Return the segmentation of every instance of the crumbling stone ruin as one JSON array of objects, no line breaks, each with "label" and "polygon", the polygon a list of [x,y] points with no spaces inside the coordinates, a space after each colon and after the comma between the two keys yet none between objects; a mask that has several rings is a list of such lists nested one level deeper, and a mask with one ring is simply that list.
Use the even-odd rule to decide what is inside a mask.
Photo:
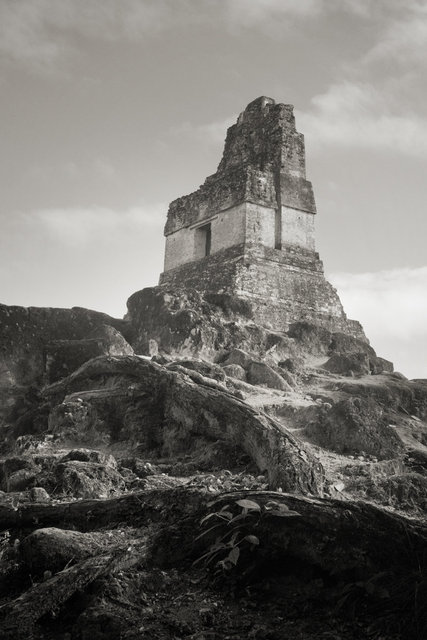
[{"label": "crumbling stone ruin", "polygon": [[315,203],[311,184],[305,177],[304,137],[296,131],[292,108],[264,97],[251,102],[228,132],[220,167],[197,191],[170,204],[166,226],[165,266],[159,285],[131,294],[124,320],[81,308],[51,309],[0,306],[0,639],[165,640],[172,638],[252,638],[260,640],[279,638],[362,640],[423,640],[427,635],[427,524],[427,380],[409,380],[374,352],[358,322],[347,319],[335,290],[325,279],[314,238]]},{"label": "crumbling stone ruin", "polygon": [[315,249],[315,224],[316,208],[312,185],[306,178],[304,136],[297,131],[292,107],[263,96],[250,103],[240,115],[236,123],[228,129],[223,156],[215,174],[209,176],[198,190],[171,203],[165,228],[166,244],[164,269],[159,283],[207,292],[225,293],[251,300],[255,322],[277,331],[286,331],[291,323],[304,321],[366,340],[362,327],[358,322],[347,319],[335,289],[325,279],[321,260]]}]

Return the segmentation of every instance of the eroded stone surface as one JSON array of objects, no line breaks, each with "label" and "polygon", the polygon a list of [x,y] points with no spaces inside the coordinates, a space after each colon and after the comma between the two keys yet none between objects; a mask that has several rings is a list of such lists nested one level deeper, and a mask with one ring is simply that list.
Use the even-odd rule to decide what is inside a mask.
[{"label": "eroded stone surface", "polygon": [[70,309],[47,308],[10,306],[0,305],[0,341],[2,346],[1,361],[2,367],[9,372],[10,379],[16,384],[32,384],[45,374],[46,346],[56,340],[65,340],[70,341],[86,339],[95,330],[103,325],[110,325],[119,330],[125,327],[126,323],[122,320],[114,319],[105,314],[78,307]]}]

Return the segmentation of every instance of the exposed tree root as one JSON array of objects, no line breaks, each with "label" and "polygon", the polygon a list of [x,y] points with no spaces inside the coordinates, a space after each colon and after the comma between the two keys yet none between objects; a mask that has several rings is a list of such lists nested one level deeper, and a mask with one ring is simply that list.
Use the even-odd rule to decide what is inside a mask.
[{"label": "exposed tree root", "polygon": [[[18,529],[57,525],[75,525],[84,531],[112,524],[130,525],[155,523],[147,545],[129,551],[117,550],[112,554],[98,555],[61,572],[45,582],[35,585],[14,601],[0,608],[0,637],[10,639],[30,636],[36,622],[48,612],[58,610],[78,590],[83,590],[97,578],[130,566],[143,558],[147,567],[185,567],[208,551],[218,535],[227,534],[227,521],[213,516],[205,528],[199,524],[203,517],[227,507],[227,511],[237,514],[243,508],[236,503],[240,500],[252,500],[258,508],[253,514],[238,521],[242,535],[256,536],[260,543],[251,554],[242,555],[238,569],[244,574],[247,558],[254,566],[255,575],[280,575],[291,567],[305,567],[335,584],[353,584],[356,591],[374,599],[381,588],[387,595],[380,603],[385,616],[393,617],[392,609],[401,610],[402,621],[412,617],[422,634],[427,629],[418,598],[427,591],[427,529],[424,524],[362,502],[349,502],[262,491],[237,491],[219,495],[211,500],[200,490],[183,487],[148,491],[107,500],[88,500],[65,504],[24,506],[16,510],[3,508],[0,513],[1,525]],[[273,502],[277,505],[272,511],[288,508],[299,515],[280,517],[266,510],[266,505]],[[412,621],[405,632],[408,639],[417,637]],[[221,526],[199,537],[212,524]]]},{"label": "exposed tree root", "polygon": [[99,555],[88,559],[60,572],[46,581],[34,585],[23,594],[11,602],[0,607],[0,637],[6,640],[12,640],[31,637],[35,625],[39,619],[49,612],[54,613],[75,593],[85,589],[98,578],[130,567],[141,560],[143,553],[141,548],[138,553],[124,550],[111,554]]},{"label": "exposed tree root", "polygon": [[63,502],[52,505],[48,504],[26,504],[19,507],[0,505],[0,531],[23,529],[33,529],[51,526],[67,527],[73,525],[83,531],[88,531],[106,526],[112,526],[122,523],[131,524],[136,526],[161,521],[165,523],[181,518],[187,513],[200,507],[204,498],[199,489],[179,488],[177,489],[162,489],[136,492],[109,499],[90,499],[71,502]]},{"label": "exposed tree root", "polygon": [[[188,449],[202,439],[213,441],[221,440],[230,445],[240,447],[254,462],[261,472],[267,471],[270,487],[307,494],[322,495],[324,476],[322,465],[290,432],[266,414],[256,410],[217,383],[189,370],[173,371],[155,363],[132,356],[123,357],[101,356],[86,363],[68,377],[45,389],[45,396],[50,398],[52,405],[63,401],[67,395],[95,389],[130,389],[128,401],[124,398],[121,405],[117,404],[116,410],[125,416],[128,405],[133,403],[133,396],[143,397],[151,416],[156,416],[157,427],[148,434],[150,441],[171,456]],[[134,430],[144,430],[140,418]],[[140,432],[139,439],[147,438],[147,433]],[[144,429],[150,431],[150,425]]]}]

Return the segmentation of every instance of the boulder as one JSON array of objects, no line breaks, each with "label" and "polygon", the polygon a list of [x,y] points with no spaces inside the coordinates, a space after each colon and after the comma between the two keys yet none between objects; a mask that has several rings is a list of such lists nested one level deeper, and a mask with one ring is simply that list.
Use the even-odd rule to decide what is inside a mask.
[{"label": "boulder", "polygon": [[[104,348],[104,339],[89,337],[94,330],[102,325],[114,326],[118,336],[120,331],[129,332],[129,324],[125,321],[112,318],[105,314],[81,308],[64,309],[9,306],[0,305],[0,426],[13,425],[14,429],[13,436],[40,433],[45,430],[47,416],[43,415],[40,409],[40,398],[38,392],[45,383],[64,377],[85,361],[95,356],[110,352]],[[2,442],[4,451],[6,443],[4,436]]]},{"label": "boulder", "polygon": [[282,376],[275,371],[268,365],[262,362],[251,361],[247,369],[247,381],[253,385],[263,385],[275,389],[286,391],[290,391],[291,387],[282,377]]},{"label": "boulder", "polygon": [[391,374],[390,376],[392,379],[399,380],[407,381],[408,379],[405,375],[400,372],[395,371],[391,371],[390,374]]},{"label": "boulder", "polygon": [[339,354],[346,354],[358,352],[365,353],[370,357],[376,357],[376,353],[367,340],[360,337],[357,338],[349,334],[338,332],[333,332],[323,327],[306,322],[298,322],[290,325],[287,335],[292,338],[298,346],[300,351],[308,355],[315,356]]},{"label": "boulder", "polygon": [[34,460],[29,456],[10,456],[4,460],[0,461],[0,477],[2,481],[13,473],[22,469],[33,469],[35,465]]},{"label": "boulder", "polygon": [[315,356],[328,354],[330,347],[332,333],[323,327],[304,322],[290,324],[287,335],[295,341],[303,352]]},{"label": "boulder", "polygon": [[67,565],[76,563],[93,555],[95,551],[100,549],[101,545],[89,534],[49,527],[36,530],[21,541],[20,548],[20,558],[32,573],[39,575],[47,571],[54,573],[63,569]]},{"label": "boulder", "polygon": [[143,479],[149,476],[159,474],[159,469],[154,465],[139,458],[134,457],[132,458],[124,458],[120,460],[119,466],[120,470],[124,469],[128,469],[132,471],[138,478]]},{"label": "boulder", "polygon": [[117,330],[126,332],[130,329],[128,323],[123,320],[114,319],[105,314],[77,307],[70,309],[25,307],[0,305],[0,342],[2,346],[2,352],[0,358],[0,369],[6,369],[17,385],[28,385],[35,384],[39,387],[43,381],[45,371],[47,355],[46,351],[47,345],[59,341],[77,341],[87,339],[94,330],[101,325],[114,326]]},{"label": "boulder", "polygon": [[33,469],[22,469],[13,473],[8,477],[7,482],[7,492],[13,492],[23,491],[35,485],[37,475],[37,471]]},{"label": "boulder", "polygon": [[388,426],[386,414],[381,406],[371,398],[356,398],[343,399],[331,407],[323,405],[315,408],[315,416],[307,426],[305,430],[306,435],[314,442],[324,448],[343,454],[365,455],[365,453],[381,459],[393,458],[404,450],[401,440],[392,428]]},{"label": "boulder", "polygon": [[370,370],[372,374],[380,374],[385,372],[392,373],[394,368],[393,363],[385,359],[378,356],[374,356],[370,355],[369,358],[369,362]]},{"label": "boulder", "polygon": [[222,361],[222,366],[231,365],[238,365],[246,370],[253,358],[244,351],[240,349],[233,349],[227,356],[223,362]]},{"label": "boulder", "polygon": [[369,353],[359,351],[350,353],[334,353],[331,357],[322,367],[330,372],[346,376],[357,375],[365,375],[370,373],[376,375],[386,372],[393,373],[393,364],[385,359],[376,356]]},{"label": "boulder", "polygon": [[366,353],[370,357],[376,357],[375,351],[367,340],[362,340],[351,335],[338,332],[333,332],[330,336],[330,340],[328,350],[330,354],[336,353],[347,354],[362,352]]},{"label": "boulder", "polygon": [[103,464],[74,460],[70,460],[66,462],[60,462],[56,467],[56,471],[57,491],[78,498],[105,498],[125,488],[124,480],[120,473],[111,467]]},{"label": "boulder", "polygon": [[367,354],[362,352],[354,352],[356,353],[344,354],[340,354],[336,353],[332,355],[327,362],[322,365],[322,368],[330,372],[346,376],[362,375],[366,375],[370,373],[369,358]]},{"label": "boulder", "polygon": [[392,475],[388,477],[381,478],[374,484],[370,488],[368,495],[384,504],[400,509],[411,510],[418,509],[424,517],[427,507],[427,477],[418,473],[406,473]]},{"label": "boulder", "polygon": [[361,398],[371,398],[388,410],[403,411],[406,415],[415,416],[422,420],[427,420],[427,386],[425,382],[404,380],[392,373],[384,373],[380,375],[370,376],[366,378],[344,378],[337,380],[325,385],[325,389],[329,389],[342,392],[353,397],[357,396]]},{"label": "boulder", "polygon": [[78,396],[68,398],[62,403],[56,406],[50,413],[48,419],[48,424],[49,432],[62,442],[69,442],[93,445],[108,443],[109,439],[109,434],[98,414],[97,405],[92,402],[84,400]]},{"label": "boulder", "polygon": [[287,358],[278,362],[278,366],[284,371],[287,371],[292,374],[296,374],[300,372],[303,367],[304,362],[301,357],[296,357],[292,358]]},{"label": "boulder", "polygon": [[117,463],[115,459],[112,455],[105,453],[101,451],[82,448],[71,450],[66,454],[60,458],[60,462],[75,461],[87,462],[100,464],[113,469],[117,469]]},{"label": "boulder", "polygon": [[133,294],[127,302],[128,310],[126,318],[133,330],[132,346],[137,353],[148,355],[150,351],[150,340],[157,342],[159,354],[177,357],[198,357],[215,362],[228,352],[236,348],[262,356],[272,349],[283,358],[290,355],[293,349],[293,341],[285,336],[276,334],[253,322],[251,318],[251,306],[248,300],[226,294],[217,294],[203,293],[195,289],[176,286],[163,285],[155,287],[146,288]]},{"label": "boulder", "polygon": [[223,364],[223,370],[226,376],[242,381],[246,381],[246,374],[245,370],[241,365],[237,364]]},{"label": "boulder", "polygon": [[53,382],[68,375],[75,370],[85,362],[101,355],[133,355],[133,350],[120,332],[116,330],[113,326],[105,324],[101,324],[94,329],[87,338],[78,340],[58,340],[48,343],[45,348],[46,370],[46,375],[48,382]]},{"label": "boulder", "polygon": [[134,352],[131,346],[126,340],[120,331],[118,331],[115,327],[108,324],[102,324],[98,326],[90,333],[88,337],[100,341],[102,344],[104,355],[133,355]]},{"label": "boulder", "polygon": [[30,456],[12,456],[0,462],[0,488],[8,492],[18,491],[22,491],[33,485],[40,468]]},{"label": "boulder", "polygon": [[93,338],[91,339],[69,340],[59,340],[48,343],[45,348],[46,376],[48,382],[51,383],[65,377],[80,366],[85,362],[91,359],[104,354],[104,349],[102,341]]},{"label": "boulder", "polygon": [[50,502],[51,499],[49,494],[48,493],[44,488],[40,487],[34,487],[30,489],[29,496],[31,501],[37,503],[46,503]]}]

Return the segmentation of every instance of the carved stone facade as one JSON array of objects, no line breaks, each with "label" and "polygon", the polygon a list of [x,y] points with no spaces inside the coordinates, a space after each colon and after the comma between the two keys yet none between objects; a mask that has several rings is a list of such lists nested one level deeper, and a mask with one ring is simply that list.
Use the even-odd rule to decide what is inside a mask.
[{"label": "carved stone facade", "polygon": [[160,278],[160,284],[189,287],[204,291],[225,292],[249,299],[253,304],[255,321],[278,331],[285,331],[292,322],[307,321],[350,334],[366,340],[361,324],[347,319],[335,289],[324,279],[323,266],[315,249],[314,221],[316,210],[312,186],[306,178],[304,137],[296,129],[292,105],[276,104],[271,98],[261,97],[249,104],[236,123],[228,129],[223,156],[216,173],[208,178],[196,192],[173,201],[169,208],[165,229],[166,243],[164,271]]}]

